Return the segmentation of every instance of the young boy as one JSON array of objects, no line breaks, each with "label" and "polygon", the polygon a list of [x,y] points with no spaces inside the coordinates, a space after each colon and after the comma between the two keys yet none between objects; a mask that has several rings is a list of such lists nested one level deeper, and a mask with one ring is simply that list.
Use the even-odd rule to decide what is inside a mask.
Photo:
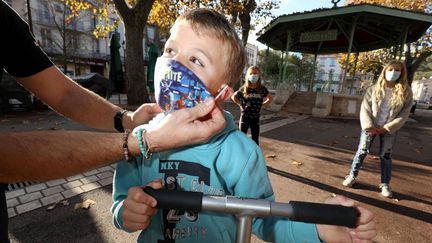
[{"label": "young boy", "polygon": [[[142,230],[138,241],[147,243],[160,242],[233,242],[236,236],[236,224],[234,216],[207,212],[197,214],[172,210],[156,210],[156,200],[143,192],[142,187],[148,185],[156,189],[164,186],[170,190],[200,191],[208,195],[232,195],[243,197],[274,200],[274,195],[269,180],[264,159],[260,149],[255,143],[238,130],[231,115],[226,113],[227,127],[205,144],[155,154],[148,160],[140,158],[137,163],[120,162],[117,167],[114,184],[112,213],[116,227],[129,231]],[[212,10],[198,9],[186,13],[178,18],[171,31],[171,35],[166,43],[163,58],[171,59],[185,66],[199,78],[214,97],[225,83],[231,84],[238,80],[245,64],[245,51],[234,29],[223,16]],[[273,218],[255,219],[253,223],[253,233],[266,241],[283,242],[320,242],[321,239],[329,242],[336,239],[342,242],[353,239],[372,239],[376,234],[372,214],[367,210],[359,208],[361,215],[358,228],[351,231],[343,227],[308,224]],[[353,201],[341,200],[335,203],[351,206]],[[148,141],[151,149],[153,141]]]}]

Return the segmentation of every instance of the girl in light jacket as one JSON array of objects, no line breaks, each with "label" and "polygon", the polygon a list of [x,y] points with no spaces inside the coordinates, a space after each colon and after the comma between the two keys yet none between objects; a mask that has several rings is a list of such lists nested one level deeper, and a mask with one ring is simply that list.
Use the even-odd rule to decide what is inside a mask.
[{"label": "girl in light jacket", "polygon": [[381,167],[381,183],[379,187],[383,196],[388,197],[392,197],[392,191],[389,185],[392,169],[392,149],[395,142],[398,130],[404,125],[408,118],[412,104],[412,92],[408,84],[407,77],[407,71],[404,63],[397,61],[393,61],[384,67],[382,72],[378,79],[377,83],[366,90],[361,107],[360,116],[360,121],[362,129],[358,149],[353,159],[350,173],[343,182],[344,186],[351,187],[355,182],[364,159],[368,153],[375,137],[379,135],[380,143],[380,148],[379,152]]}]

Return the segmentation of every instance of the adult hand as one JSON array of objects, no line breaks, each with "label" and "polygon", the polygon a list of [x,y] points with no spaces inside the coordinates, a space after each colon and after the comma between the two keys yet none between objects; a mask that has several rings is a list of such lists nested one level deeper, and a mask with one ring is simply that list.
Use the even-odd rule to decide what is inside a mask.
[{"label": "adult hand", "polygon": [[[321,240],[328,243],[345,242],[350,242],[361,243],[372,242],[372,240],[377,234],[375,225],[374,216],[372,212],[362,207],[356,207],[360,214],[358,221],[357,227],[353,229],[341,226],[321,225],[317,225],[318,234]],[[354,201],[348,198],[341,196],[337,196],[328,200],[324,201],[329,204],[336,204],[351,207],[355,206]]]},{"label": "adult hand", "polygon": [[123,123],[124,127],[132,130],[134,128],[139,125],[148,123],[155,116],[160,113],[164,110],[160,108],[158,104],[154,103],[147,103],[149,104],[144,104],[139,107],[136,111],[126,113],[126,114],[123,119]]},{"label": "adult hand", "polygon": [[[156,214],[157,210],[156,208],[157,202],[154,198],[144,192],[142,187],[137,186],[129,188],[127,197],[123,203],[123,210],[122,214],[123,226],[127,229],[131,231],[144,230],[150,225],[151,221],[151,217]],[[162,188],[162,182],[159,180],[148,183],[148,185],[154,189],[158,189]]]},{"label": "adult hand", "polygon": [[226,121],[222,110],[215,105],[214,99],[208,99],[205,101],[192,108],[182,109],[169,114],[165,117],[161,123],[147,131],[146,135],[149,148],[151,152],[156,152],[169,149],[177,148],[182,146],[203,143],[207,142],[210,138],[222,130],[226,125]]}]

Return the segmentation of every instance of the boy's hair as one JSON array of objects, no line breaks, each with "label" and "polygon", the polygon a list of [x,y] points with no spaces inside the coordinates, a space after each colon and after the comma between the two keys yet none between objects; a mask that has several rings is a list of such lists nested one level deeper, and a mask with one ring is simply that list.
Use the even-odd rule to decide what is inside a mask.
[{"label": "boy's hair", "polygon": [[[234,28],[223,15],[213,10],[200,8],[188,11],[177,18],[176,22],[182,21],[184,20],[189,22],[193,29],[198,34],[209,34],[213,35],[224,43],[223,51],[226,51],[226,55],[223,61],[226,67],[225,73],[225,77],[230,85],[232,85],[239,81],[242,73],[246,64],[246,54],[245,49]],[[213,48],[219,48],[218,46]]]}]

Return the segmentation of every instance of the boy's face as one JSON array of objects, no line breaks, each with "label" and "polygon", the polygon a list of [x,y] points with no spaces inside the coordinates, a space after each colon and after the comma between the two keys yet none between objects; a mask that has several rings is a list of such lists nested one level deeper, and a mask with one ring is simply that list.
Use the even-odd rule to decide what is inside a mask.
[{"label": "boy's face", "polygon": [[204,31],[199,35],[193,30],[191,25],[187,21],[183,20],[183,21],[178,22],[172,27],[170,36],[165,45],[163,56],[176,60],[191,70],[195,75],[199,77],[211,94],[215,95],[222,84],[226,83],[225,76],[226,68],[224,64],[224,56],[226,48],[223,48],[223,42]]}]

